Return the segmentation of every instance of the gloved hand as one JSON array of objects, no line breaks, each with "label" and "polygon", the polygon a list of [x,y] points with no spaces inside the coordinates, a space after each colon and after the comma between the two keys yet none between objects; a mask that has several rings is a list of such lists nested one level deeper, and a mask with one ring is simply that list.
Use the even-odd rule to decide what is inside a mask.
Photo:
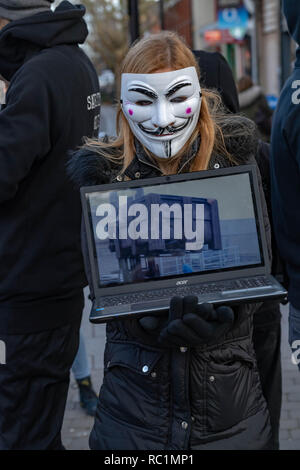
[{"label": "gloved hand", "polygon": [[203,343],[207,343],[213,339],[216,340],[225,335],[232,327],[234,320],[234,314],[232,309],[227,306],[220,306],[215,309],[213,305],[207,303],[199,305],[197,296],[187,296],[183,298],[179,297],[173,297],[170,302],[169,319],[167,324],[162,330],[159,337],[159,341],[164,344],[179,346],[198,346]]},{"label": "gloved hand", "polygon": [[198,298],[195,296],[187,296],[185,297],[173,297],[170,302],[169,317],[164,316],[160,317],[156,316],[146,316],[140,319],[139,323],[142,329],[150,335],[158,337],[158,341],[163,345],[168,346],[196,346],[208,342],[213,339],[217,339],[223,336],[231,329],[234,319],[234,314],[232,309],[227,306],[221,306],[214,309],[213,305],[208,303],[198,305]]},{"label": "gloved hand", "polygon": [[147,333],[148,335],[158,337],[163,327],[165,327],[168,321],[168,316],[165,314],[163,312],[161,316],[145,316],[139,319],[139,324],[143,331]]},{"label": "gloved hand", "polygon": [[152,346],[157,343],[159,335],[162,329],[166,324],[168,320],[168,316],[165,311],[160,311],[162,312],[158,312],[154,315],[149,314],[140,318],[136,319],[136,318],[126,320],[126,328],[128,332],[133,338],[137,339],[146,345],[148,344]]}]

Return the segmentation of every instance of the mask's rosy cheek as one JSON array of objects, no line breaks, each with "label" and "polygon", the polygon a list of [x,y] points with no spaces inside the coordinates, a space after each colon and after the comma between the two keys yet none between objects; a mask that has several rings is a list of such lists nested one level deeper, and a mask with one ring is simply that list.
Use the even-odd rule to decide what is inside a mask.
[{"label": "mask's rosy cheek", "polygon": [[193,96],[184,102],[176,104],[173,104],[173,112],[174,116],[181,118],[188,119],[194,115],[198,110],[199,106],[201,103],[198,97],[197,96]]},{"label": "mask's rosy cheek", "polygon": [[142,122],[151,119],[152,112],[149,108],[151,107],[145,107],[137,106],[132,103],[128,104],[130,105],[125,106],[123,110],[124,112],[125,117],[131,121],[138,122]]}]

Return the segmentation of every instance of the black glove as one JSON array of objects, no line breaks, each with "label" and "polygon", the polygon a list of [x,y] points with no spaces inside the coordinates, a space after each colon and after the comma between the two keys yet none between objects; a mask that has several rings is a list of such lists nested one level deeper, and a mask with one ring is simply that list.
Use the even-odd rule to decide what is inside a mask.
[{"label": "black glove", "polygon": [[232,309],[227,306],[220,306],[215,309],[212,304],[198,304],[198,298],[195,296],[187,296],[185,297],[173,297],[170,302],[169,317],[167,324],[162,329],[159,336],[159,341],[162,345],[177,346],[198,346],[203,343],[207,343],[212,340],[217,340],[226,334],[231,328],[234,321],[234,314]]},{"label": "black glove", "polygon": [[151,315],[145,316],[139,319],[137,323],[135,320],[135,330],[136,336],[143,340],[146,344],[149,340],[152,345],[153,342],[157,343],[160,334],[162,330],[167,324],[168,320],[168,316],[167,312],[163,311],[155,315]]}]

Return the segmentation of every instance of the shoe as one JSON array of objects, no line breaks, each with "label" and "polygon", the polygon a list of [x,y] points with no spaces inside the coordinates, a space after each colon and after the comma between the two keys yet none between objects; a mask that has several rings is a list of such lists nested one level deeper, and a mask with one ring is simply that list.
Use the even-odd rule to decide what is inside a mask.
[{"label": "shoe", "polygon": [[97,407],[98,398],[96,393],[95,392],[92,387],[91,379],[90,377],[86,377],[84,378],[76,381],[78,385],[80,398],[80,404],[81,406],[86,412],[89,416],[95,416],[96,411]]}]

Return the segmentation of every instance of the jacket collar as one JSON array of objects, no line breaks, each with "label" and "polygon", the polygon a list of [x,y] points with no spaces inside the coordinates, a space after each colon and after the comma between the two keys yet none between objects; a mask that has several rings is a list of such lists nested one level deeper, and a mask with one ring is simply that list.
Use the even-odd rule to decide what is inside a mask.
[{"label": "jacket collar", "polygon": [[[146,153],[143,147],[139,141],[135,140],[136,153],[134,158],[125,171],[124,174],[131,179],[141,179],[146,178],[152,176],[158,176],[163,174],[160,169],[154,161],[152,161]],[[195,156],[199,148],[200,142],[199,136],[192,145],[190,150],[183,156],[180,163],[180,167],[177,173],[188,172],[191,162]]]},{"label": "jacket collar", "polygon": [[234,164],[230,162],[230,160],[224,156],[217,154],[212,154],[210,161],[209,160],[208,170],[210,170],[222,168],[226,168],[230,166],[233,166]]}]

